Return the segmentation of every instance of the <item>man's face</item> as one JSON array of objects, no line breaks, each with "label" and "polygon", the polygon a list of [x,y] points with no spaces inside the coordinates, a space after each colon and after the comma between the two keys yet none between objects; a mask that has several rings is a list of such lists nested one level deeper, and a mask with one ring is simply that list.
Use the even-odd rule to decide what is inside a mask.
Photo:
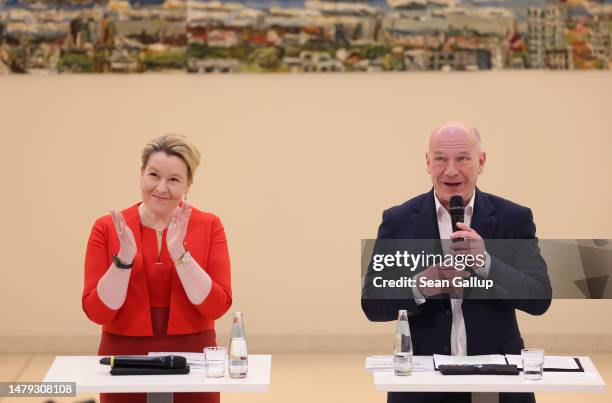
[{"label": "man's face", "polygon": [[486,158],[486,154],[480,151],[479,142],[473,131],[466,127],[458,126],[448,126],[440,129],[431,136],[428,151],[426,155],[427,165],[427,172],[430,174],[435,191],[441,203],[448,209],[451,195],[462,195],[465,204],[471,198],[475,189],[478,175],[482,172]]}]

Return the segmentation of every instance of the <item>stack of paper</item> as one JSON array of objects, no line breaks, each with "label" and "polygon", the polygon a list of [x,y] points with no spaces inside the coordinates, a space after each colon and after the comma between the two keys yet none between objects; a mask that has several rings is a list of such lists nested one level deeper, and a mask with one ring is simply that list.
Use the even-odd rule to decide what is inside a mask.
[{"label": "stack of paper", "polygon": [[[393,356],[366,356],[365,368],[366,370],[375,371],[393,371]],[[431,356],[413,356],[413,371],[418,372],[433,371],[433,361]]]},{"label": "stack of paper", "polygon": [[505,357],[499,354],[487,355],[461,356],[441,355],[435,354],[433,358],[436,369],[441,365],[476,365],[495,364],[499,364],[503,365],[507,364]]},{"label": "stack of paper", "polygon": [[[562,356],[544,356],[544,369],[576,370],[579,370],[579,367],[574,357]],[[522,368],[522,360],[521,355],[506,355],[509,364],[513,364],[517,366],[517,368]]]}]

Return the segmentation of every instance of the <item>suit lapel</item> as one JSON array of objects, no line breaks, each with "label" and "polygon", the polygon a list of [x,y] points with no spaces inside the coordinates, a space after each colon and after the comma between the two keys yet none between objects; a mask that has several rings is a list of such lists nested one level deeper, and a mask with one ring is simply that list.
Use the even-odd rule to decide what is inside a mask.
[{"label": "suit lapel", "polygon": [[415,209],[415,213],[411,217],[414,233],[414,237],[417,239],[432,240],[432,239],[436,240],[440,238],[435,207],[433,188],[424,199],[422,204]]},{"label": "suit lapel", "polygon": [[471,223],[471,227],[484,239],[492,239],[494,235],[497,224],[497,218],[494,214],[496,210],[486,194],[483,193],[476,187],[476,196],[474,204],[474,214]]},{"label": "suit lapel", "polygon": [[[498,220],[495,214],[496,209],[487,195],[476,188],[475,192],[474,211],[470,226],[484,239],[488,250],[490,246],[486,240],[493,239]],[[476,302],[483,298],[482,290],[477,288],[465,288],[463,298],[463,311],[467,329],[471,319],[471,306]],[[473,350],[471,343],[472,338],[468,337],[468,344],[467,349],[469,355]]]},{"label": "suit lapel", "polygon": [[145,275],[142,241],[141,223],[138,209],[140,202],[122,212],[125,218],[126,223],[133,233],[137,247],[137,252],[134,258],[134,262],[130,282],[131,292],[138,295],[138,300],[141,305],[140,308],[146,310],[146,315],[144,313],[145,327],[152,335],[153,331],[151,320],[148,288]]},{"label": "suit lapel", "polygon": [[442,247],[440,241],[440,237],[434,199],[433,188],[424,199],[420,206],[415,207],[415,212],[411,217],[414,238],[418,240],[418,244],[421,251],[425,251],[427,253],[442,253]]}]

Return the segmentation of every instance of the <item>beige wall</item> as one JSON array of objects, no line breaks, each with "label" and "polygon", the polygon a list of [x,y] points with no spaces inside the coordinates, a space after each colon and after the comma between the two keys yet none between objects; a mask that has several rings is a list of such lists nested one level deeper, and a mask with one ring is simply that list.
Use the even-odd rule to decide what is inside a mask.
[{"label": "beige wall", "polygon": [[[612,237],[610,173],[612,75],[607,72],[493,72],[468,74],[285,75],[188,76],[184,75],[0,77],[0,129],[3,152],[0,163],[3,180],[0,203],[4,224],[1,232],[0,337],[1,350],[44,349],[45,342],[68,350],[84,338],[93,344],[100,328],[87,320],[80,308],[84,249],[93,220],[111,208],[124,208],[138,200],[139,152],[144,142],[159,134],[175,131],[190,136],[205,156],[189,197],[193,205],[220,215],[228,233],[233,268],[234,310],[244,310],[249,335],[267,349],[320,349],[346,346],[347,339],[387,343],[391,324],[369,324],[359,306],[359,239],[375,236],[382,210],[430,188],[423,161],[427,132],[446,119],[463,119],[475,123],[482,135],[489,160],[478,185],[484,189],[533,208],[539,235],[547,238]],[[550,333],[563,344],[576,335],[593,340],[612,333],[612,301],[555,301],[545,317],[521,317],[523,332],[541,344]],[[219,334],[228,333],[228,315],[217,324]]]}]

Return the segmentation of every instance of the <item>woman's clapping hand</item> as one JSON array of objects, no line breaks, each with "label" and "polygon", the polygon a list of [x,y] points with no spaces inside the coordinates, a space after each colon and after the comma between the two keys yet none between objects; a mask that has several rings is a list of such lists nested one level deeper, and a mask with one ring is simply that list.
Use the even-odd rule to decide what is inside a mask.
[{"label": "woman's clapping hand", "polygon": [[137,251],[137,248],[134,236],[131,230],[126,223],[122,213],[112,209],[110,212],[120,244],[120,249],[117,256],[122,263],[127,264],[131,264]]},{"label": "woman's clapping hand", "polygon": [[192,209],[186,202],[174,212],[167,231],[167,244],[168,250],[173,260],[176,260],[181,258],[185,252],[184,241]]}]

